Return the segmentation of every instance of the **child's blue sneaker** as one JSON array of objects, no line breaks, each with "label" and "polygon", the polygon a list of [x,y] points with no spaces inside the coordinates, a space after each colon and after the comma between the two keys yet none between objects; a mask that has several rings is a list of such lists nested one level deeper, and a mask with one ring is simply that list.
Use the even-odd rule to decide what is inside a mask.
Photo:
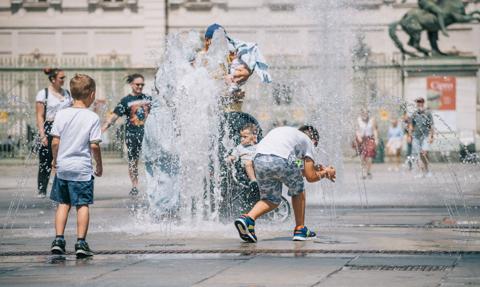
[{"label": "child's blue sneaker", "polygon": [[245,241],[251,243],[255,243],[257,242],[257,238],[255,234],[254,228],[255,226],[255,222],[253,219],[246,215],[242,215],[237,219],[235,220],[234,224],[239,233],[240,238]]},{"label": "child's blue sneaker", "polygon": [[293,241],[304,241],[309,239],[310,238],[316,237],[316,233],[310,230],[305,226],[297,226],[294,230]]}]

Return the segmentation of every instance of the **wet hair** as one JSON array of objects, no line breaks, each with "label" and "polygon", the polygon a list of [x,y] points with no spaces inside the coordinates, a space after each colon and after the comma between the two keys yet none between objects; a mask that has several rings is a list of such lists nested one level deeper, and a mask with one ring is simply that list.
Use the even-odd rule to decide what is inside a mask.
[{"label": "wet hair", "polygon": [[298,129],[302,132],[306,134],[312,139],[318,142],[319,140],[319,134],[316,128],[310,125],[303,125]]},{"label": "wet hair", "polygon": [[43,72],[47,75],[50,82],[54,82],[52,81],[56,78],[59,73],[63,71],[63,70],[59,68],[55,68],[47,67],[43,69]]},{"label": "wet hair", "polygon": [[70,89],[72,96],[74,99],[79,100],[86,99],[90,94],[96,90],[96,85],[94,79],[87,75],[83,74],[76,74],[70,81]]},{"label": "wet hair", "polygon": [[251,123],[248,123],[244,125],[240,130],[241,131],[247,130],[251,132],[253,135],[257,135],[258,134],[257,127],[255,124]]},{"label": "wet hair", "polygon": [[138,78],[142,78],[144,81],[144,77],[143,75],[138,73],[133,73],[135,74],[131,74],[126,77],[126,82],[129,84],[131,84],[134,80]]}]

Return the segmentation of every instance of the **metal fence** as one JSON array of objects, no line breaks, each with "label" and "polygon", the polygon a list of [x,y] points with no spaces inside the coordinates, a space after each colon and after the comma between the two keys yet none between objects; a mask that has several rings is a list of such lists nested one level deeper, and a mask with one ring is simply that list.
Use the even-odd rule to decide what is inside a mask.
[{"label": "metal fence", "polygon": [[[53,56],[43,55],[39,57],[28,55],[13,59],[6,57],[0,57],[0,158],[11,157],[23,157],[31,150],[37,130],[35,122],[35,97],[38,91],[48,86],[48,80],[41,70],[47,66],[60,67],[64,70],[68,79],[76,73],[87,73],[97,81],[97,100],[93,108],[102,120],[106,118],[119,100],[129,92],[129,88],[125,83],[125,76],[134,72],[140,72],[146,76],[147,83],[153,79],[155,71],[153,68],[129,68],[130,62],[128,57],[116,56],[99,56],[95,58],[79,57],[69,57],[58,59]],[[352,84],[354,107],[368,106],[377,114],[385,114],[392,115],[399,114],[399,106],[403,99],[403,83],[401,66],[391,59],[386,59],[381,55],[373,55],[355,63]],[[123,157],[125,153],[122,124],[117,124],[115,128],[111,128],[105,136],[102,150],[106,156],[115,157]],[[388,127],[388,119],[379,121],[381,131],[385,132]],[[68,81],[64,85],[68,88]],[[271,96],[275,97],[275,90]]]},{"label": "metal fence", "polygon": [[[129,68],[129,57],[114,56],[90,58],[86,57],[69,57],[58,59],[52,56],[44,55],[36,58],[30,55],[15,58],[7,57],[0,57],[0,158],[11,157],[23,157],[32,149],[37,131],[35,115],[35,98],[38,91],[48,86],[49,82],[47,77],[42,70],[46,66],[60,67],[65,71],[67,79],[71,78],[75,73],[84,73],[93,77],[97,85],[96,101],[93,108],[102,120],[110,113],[117,102],[130,91],[125,83],[125,76],[137,71],[149,78],[153,77],[154,68],[141,68],[137,69]],[[115,128],[111,128],[105,137],[102,149],[107,156],[120,157],[124,156],[122,125],[118,124]],[[68,88],[68,80],[65,84],[65,88]]]}]

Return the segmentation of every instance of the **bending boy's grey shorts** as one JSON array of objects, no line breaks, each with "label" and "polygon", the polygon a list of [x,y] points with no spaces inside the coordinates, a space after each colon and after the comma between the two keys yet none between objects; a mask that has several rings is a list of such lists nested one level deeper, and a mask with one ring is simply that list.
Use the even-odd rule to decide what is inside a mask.
[{"label": "bending boy's grey shorts", "polygon": [[73,181],[60,179],[55,176],[51,193],[50,194],[50,199],[59,203],[68,204],[74,206],[88,205],[93,204],[94,180],[93,175],[90,181]]},{"label": "bending boy's grey shorts", "polygon": [[257,154],[254,160],[254,167],[260,191],[260,198],[271,202],[275,204],[280,204],[282,193],[282,183],[288,187],[288,196],[296,196],[304,191],[304,181],[301,173],[301,169],[294,163],[290,162],[286,159],[273,155],[269,155]]}]

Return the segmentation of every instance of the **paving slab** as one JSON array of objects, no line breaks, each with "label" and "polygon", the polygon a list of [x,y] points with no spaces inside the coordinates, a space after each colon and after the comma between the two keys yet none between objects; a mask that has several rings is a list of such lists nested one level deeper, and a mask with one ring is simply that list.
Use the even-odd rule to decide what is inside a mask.
[{"label": "paving slab", "polygon": [[232,223],[228,221],[207,221],[183,219],[179,221],[158,223],[145,216],[137,207],[138,203],[127,196],[129,183],[124,164],[106,164],[105,177],[96,181],[96,198],[91,210],[91,223],[87,240],[96,254],[91,260],[78,260],[72,255],[75,238],[75,215],[72,211],[66,232],[68,254],[64,257],[49,256],[49,246],[54,235],[53,224],[55,205],[48,200],[36,198],[34,192],[36,168],[33,164],[25,167],[13,165],[4,166],[0,164],[0,237],[0,286],[63,286],[67,285],[81,286],[417,286],[479,286],[480,240],[480,171],[471,166],[457,166],[457,177],[452,176],[451,165],[434,164],[435,178],[414,179],[413,174],[406,172],[394,174],[379,166],[375,167],[373,181],[358,181],[356,166],[347,164],[344,171],[343,182],[334,188],[329,184],[308,187],[306,216],[308,226],[318,232],[318,238],[305,242],[291,242],[293,219],[274,224],[258,219],[256,229],[259,241],[256,245],[241,242]]}]

